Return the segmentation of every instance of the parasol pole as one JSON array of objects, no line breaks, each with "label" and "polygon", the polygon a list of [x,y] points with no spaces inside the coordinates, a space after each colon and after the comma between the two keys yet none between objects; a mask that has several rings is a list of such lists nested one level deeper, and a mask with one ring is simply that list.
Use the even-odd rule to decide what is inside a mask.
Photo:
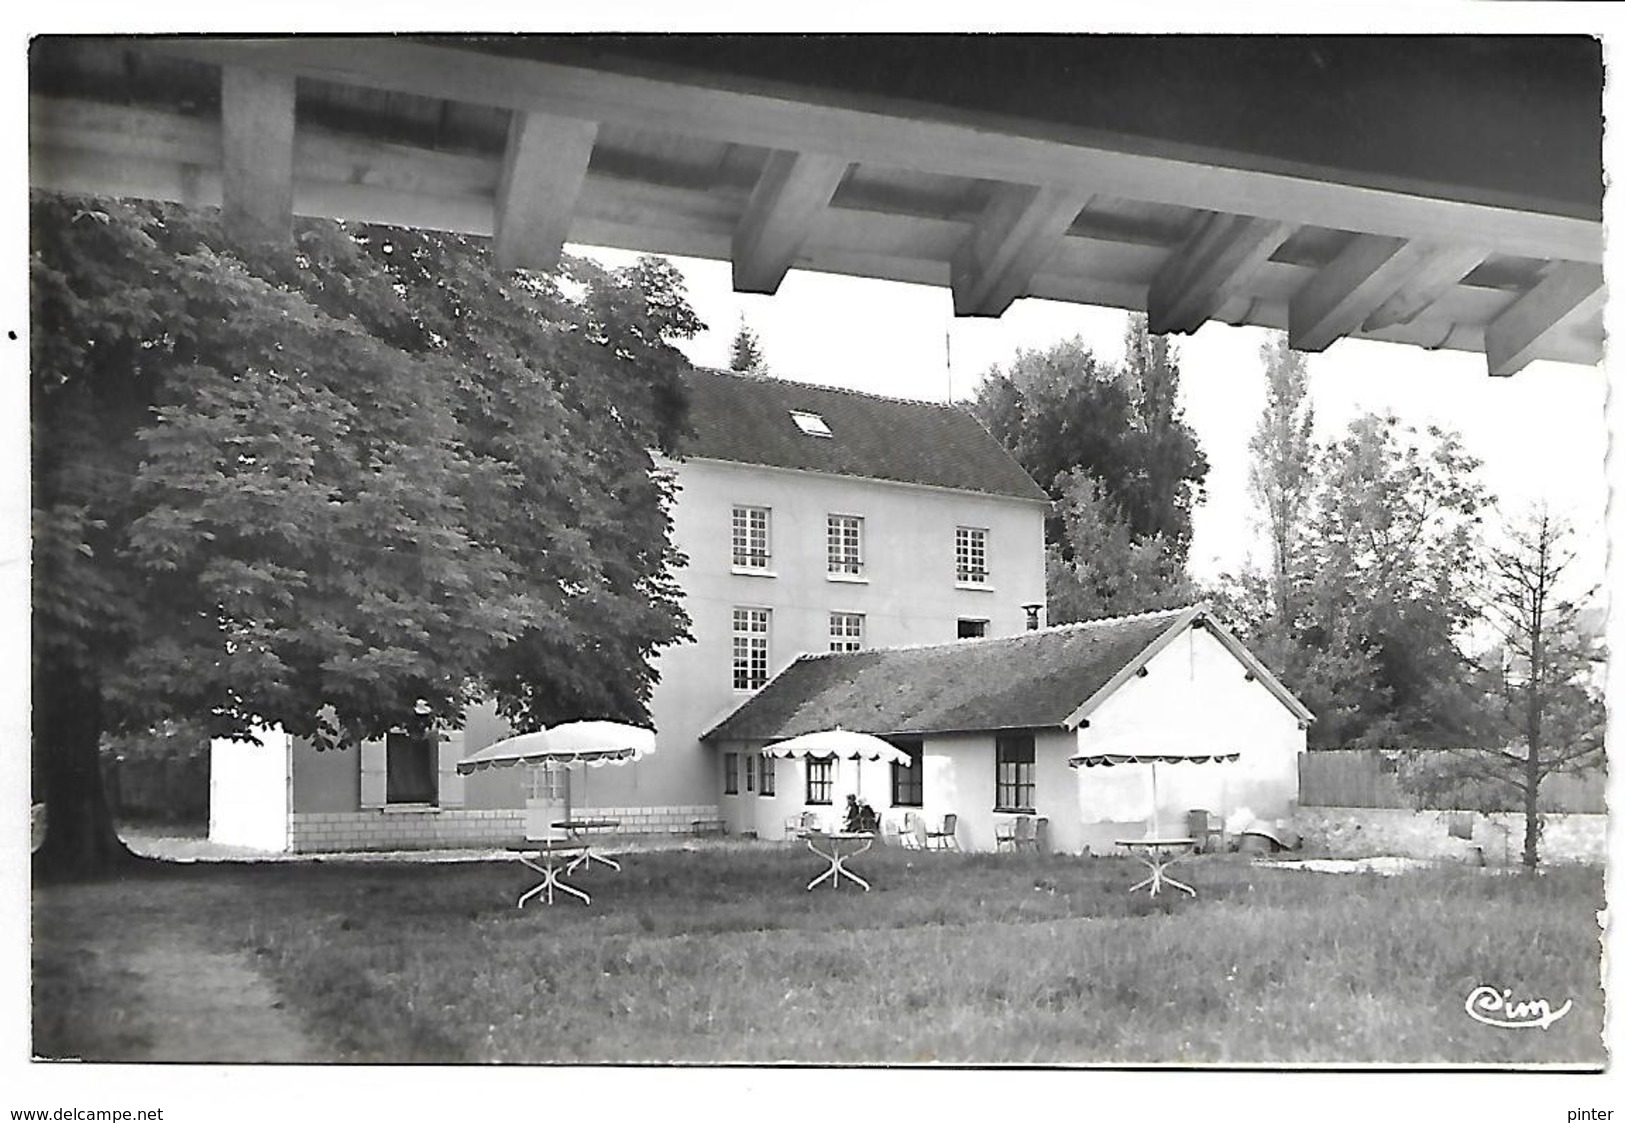
[{"label": "parasol pole", "polygon": [[1151,775],[1152,807],[1152,838],[1161,838],[1158,804],[1157,785],[1157,761],[1153,758],[1150,763]]}]

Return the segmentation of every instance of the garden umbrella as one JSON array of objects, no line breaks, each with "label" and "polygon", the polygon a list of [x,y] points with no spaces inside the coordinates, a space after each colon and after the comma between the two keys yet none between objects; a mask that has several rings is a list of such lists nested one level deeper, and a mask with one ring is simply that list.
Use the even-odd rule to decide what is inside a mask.
[{"label": "garden umbrella", "polygon": [[654,731],[646,728],[608,721],[577,721],[500,740],[459,761],[457,771],[465,775],[488,768],[521,766],[540,767],[580,765],[591,767],[635,761],[655,751],[656,743]]},{"label": "garden umbrella", "polygon": [[[563,765],[580,764],[592,766],[635,760],[655,750],[654,733],[650,730],[607,722],[578,722],[514,736],[497,741],[460,761],[456,769],[463,775],[497,767]],[[595,731],[583,730],[584,726],[613,727]]]},{"label": "garden umbrella", "polygon": [[[767,756],[790,759],[835,757],[861,761],[866,760],[905,765],[909,763],[909,755],[883,739],[869,734],[838,728],[812,732],[767,745],[762,751]],[[861,795],[861,770],[857,786]]]},{"label": "garden umbrella", "polygon": [[909,761],[908,754],[883,739],[868,734],[836,728],[831,730],[812,732],[767,745],[761,750],[765,755],[788,759],[836,757],[843,759],[869,760],[906,765]]},{"label": "garden umbrella", "polygon": [[1160,837],[1160,824],[1157,802],[1157,765],[1185,763],[1197,764],[1234,762],[1239,759],[1240,750],[1193,746],[1163,746],[1115,747],[1100,745],[1071,756],[1068,762],[1072,767],[1110,767],[1124,765],[1146,764],[1150,766],[1152,806],[1151,837]]}]

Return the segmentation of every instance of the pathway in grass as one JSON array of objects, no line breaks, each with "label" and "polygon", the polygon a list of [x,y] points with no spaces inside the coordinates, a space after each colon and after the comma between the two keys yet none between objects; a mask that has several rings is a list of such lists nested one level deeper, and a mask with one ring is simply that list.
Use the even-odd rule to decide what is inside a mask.
[{"label": "pathway in grass", "polygon": [[127,961],[142,999],[143,1020],[149,1023],[145,1055],[127,1058],[140,1061],[263,1063],[309,1063],[324,1059],[304,1034],[296,1018],[288,1012],[272,987],[256,972],[248,954],[212,951],[178,934],[176,938],[134,950]]}]

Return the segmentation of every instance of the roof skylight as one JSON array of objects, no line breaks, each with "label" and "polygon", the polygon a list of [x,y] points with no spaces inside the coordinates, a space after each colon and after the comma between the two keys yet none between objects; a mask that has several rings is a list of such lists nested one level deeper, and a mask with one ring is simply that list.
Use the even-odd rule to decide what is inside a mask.
[{"label": "roof skylight", "polygon": [[814,413],[790,410],[790,416],[802,433],[809,435],[828,438],[833,436],[831,429],[821,415]]}]

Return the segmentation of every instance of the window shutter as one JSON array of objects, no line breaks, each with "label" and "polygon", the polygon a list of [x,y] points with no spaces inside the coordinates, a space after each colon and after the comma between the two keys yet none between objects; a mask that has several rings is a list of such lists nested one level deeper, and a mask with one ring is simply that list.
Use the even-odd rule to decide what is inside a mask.
[{"label": "window shutter", "polygon": [[359,747],[360,773],[360,805],[363,809],[384,807],[387,801],[387,749],[384,739],[363,741]]},{"label": "window shutter", "polygon": [[465,756],[465,735],[463,730],[446,730],[439,733],[437,803],[440,808],[460,808],[464,806],[464,778],[456,770],[457,763]]}]

